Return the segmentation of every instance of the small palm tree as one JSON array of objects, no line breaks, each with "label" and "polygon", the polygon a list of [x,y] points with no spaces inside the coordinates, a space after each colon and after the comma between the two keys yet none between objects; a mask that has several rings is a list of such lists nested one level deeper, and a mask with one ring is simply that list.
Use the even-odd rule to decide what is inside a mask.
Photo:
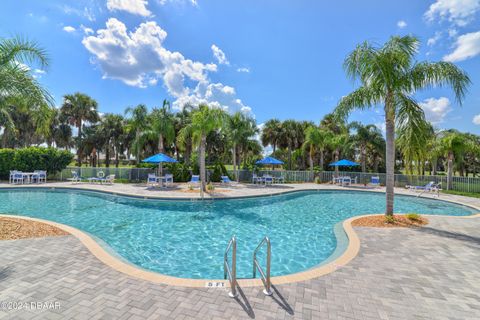
[{"label": "small palm tree", "polygon": [[457,101],[461,103],[470,82],[469,77],[461,70],[453,64],[448,62],[416,62],[414,59],[419,47],[419,40],[412,36],[393,36],[382,47],[377,47],[368,42],[361,43],[345,58],[344,67],[347,74],[353,79],[359,79],[362,83],[358,89],[341,99],[336,109],[336,115],[346,118],[353,110],[371,108],[382,104],[385,114],[386,136],[386,167],[387,171],[386,186],[386,215],[393,215],[394,195],[395,134],[395,122],[403,123],[407,118],[416,119],[423,117],[423,110],[412,97],[415,92],[436,85],[446,85],[452,87]]},{"label": "small palm tree", "polygon": [[[303,148],[306,149],[308,148],[309,160],[309,164],[311,173],[313,174],[314,168],[314,156],[318,148],[320,149],[322,145],[325,145],[325,137],[321,129],[316,126],[309,126],[305,131],[305,140],[303,144]],[[323,162],[321,166],[323,170]]]},{"label": "small palm tree", "polygon": [[212,132],[219,129],[223,126],[226,115],[224,111],[214,108],[210,108],[206,105],[200,105],[198,109],[194,110],[192,114],[192,120],[191,127],[194,140],[199,147],[200,176],[201,184],[201,196],[203,197],[206,185],[206,178],[205,155],[207,135]]},{"label": "small palm tree", "polygon": [[77,140],[77,165],[81,167],[82,157],[82,148],[81,146],[83,137],[82,132],[84,122],[95,123],[100,120],[98,112],[98,104],[94,99],[85,94],[77,92],[77,93],[65,95],[61,111],[62,116],[70,125],[74,126],[78,129]]},{"label": "small palm tree", "polygon": [[455,130],[451,130],[446,132],[445,132],[440,141],[441,149],[447,158],[447,190],[451,190],[453,183],[453,167],[456,157],[461,157],[468,147],[467,142],[463,134]]}]

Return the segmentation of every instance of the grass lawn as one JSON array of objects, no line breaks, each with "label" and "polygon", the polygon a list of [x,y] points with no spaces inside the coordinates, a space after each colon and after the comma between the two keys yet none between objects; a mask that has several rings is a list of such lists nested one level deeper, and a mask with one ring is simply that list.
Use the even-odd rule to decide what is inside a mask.
[{"label": "grass lawn", "polygon": [[457,191],[451,190],[443,190],[442,193],[450,194],[455,195],[466,196],[471,197],[480,198],[480,193],[468,192]]}]

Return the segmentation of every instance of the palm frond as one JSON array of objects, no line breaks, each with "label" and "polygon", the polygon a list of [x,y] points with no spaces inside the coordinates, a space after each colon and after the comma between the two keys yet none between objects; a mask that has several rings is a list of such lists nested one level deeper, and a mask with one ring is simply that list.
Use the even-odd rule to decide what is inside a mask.
[{"label": "palm frond", "polygon": [[348,95],[343,97],[340,101],[335,109],[334,113],[337,118],[343,119],[347,118],[352,111],[356,109],[367,109],[377,104],[382,102],[383,98],[379,91],[371,87],[366,87],[362,86],[353,92]]}]

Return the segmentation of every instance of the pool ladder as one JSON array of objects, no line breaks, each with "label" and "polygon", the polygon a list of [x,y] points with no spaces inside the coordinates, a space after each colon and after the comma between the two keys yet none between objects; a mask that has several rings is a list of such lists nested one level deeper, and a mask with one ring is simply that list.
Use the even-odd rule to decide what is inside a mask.
[{"label": "pool ladder", "polygon": [[[261,279],[265,287],[263,291],[264,294],[269,296],[272,295],[271,284],[270,272],[271,268],[271,245],[270,241],[268,237],[264,237],[254,251],[253,256],[253,278],[256,278],[257,269],[261,276]],[[224,279],[228,279],[230,284],[231,290],[229,294],[230,297],[234,298],[238,296],[237,288],[236,267],[236,238],[237,237],[233,236],[228,243],[227,247],[224,254]],[[265,246],[266,245],[267,254],[266,259],[266,272],[264,272],[262,268],[257,259],[257,254],[260,249]],[[232,250],[232,257],[231,268],[228,259],[228,253]]]},{"label": "pool ladder", "polygon": [[[231,291],[229,294],[230,297],[234,298],[238,296],[237,290],[236,267],[236,238],[234,235],[230,240],[225,251],[224,256],[224,279],[228,279],[230,283]],[[228,254],[231,249],[232,251],[232,267],[230,268],[228,261]]]}]

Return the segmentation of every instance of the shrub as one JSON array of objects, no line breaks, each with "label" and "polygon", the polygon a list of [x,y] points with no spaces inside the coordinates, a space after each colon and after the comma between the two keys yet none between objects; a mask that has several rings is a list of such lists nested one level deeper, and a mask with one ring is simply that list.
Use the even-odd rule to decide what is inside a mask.
[{"label": "shrub", "polygon": [[396,221],[393,215],[386,215],[385,218],[385,222],[389,224],[394,224]]},{"label": "shrub", "polygon": [[421,216],[419,214],[413,213],[408,213],[410,214],[406,214],[406,218],[412,221],[419,222],[417,221],[421,221]]},{"label": "shrub", "polygon": [[319,184],[321,183],[320,177],[316,176],[314,180],[314,183]]},{"label": "shrub", "polygon": [[[221,180],[221,176],[228,176],[228,173],[225,167],[222,163],[216,163],[214,166],[213,171],[210,176],[210,181],[216,182],[220,182]],[[233,178],[229,176],[230,180],[231,179]]]},{"label": "shrub", "polygon": [[175,182],[188,182],[190,179],[191,174],[188,166],[184,164],[180,163],[171,163],[173,164],[169,164],[165,165],[165,166],[173,176]]},{"label": "shrub", "polygon": [[32,147],[20,149],[0,149],[0,179],[8,179],[10,170],[30,171],[39,170],[46,170],[48,174],[54,174],[64,169],[72,160],[74,156],[68,150],[59,150],[54,148]]},{"label": "shrub", "polygon": [[211,183],[213,182],[209,182],[206,187],[207,190],[209,191],[213,191],[215,190],[215,186]]}]

